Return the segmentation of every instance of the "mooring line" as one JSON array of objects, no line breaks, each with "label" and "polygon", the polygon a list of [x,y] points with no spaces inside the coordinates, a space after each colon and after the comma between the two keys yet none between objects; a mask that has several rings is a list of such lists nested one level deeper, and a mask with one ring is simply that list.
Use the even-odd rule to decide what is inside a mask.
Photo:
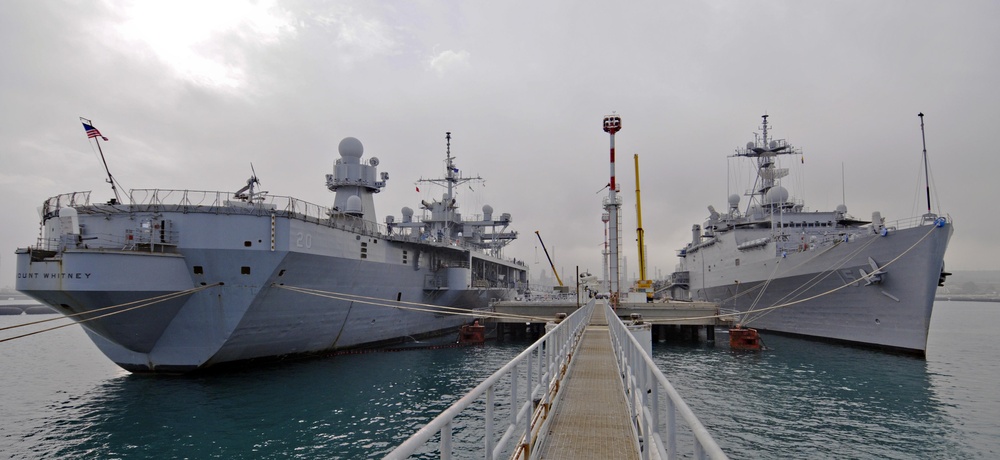
[{"label": "mooring line", "polygon": [[377,306],[382,306],[404,310],[461,316],[517,319],[541,322],[547,321],[552,318],[544,318],[479,310],[472,310],[455,307],[404,301],[395,301],[360,295],[343,293],[276,284],[275,287],[305,294],[345,301],[352,301]]},{"label": "mooring line", "polygon": [[[757,313],[767,312],[795,305],[827,295],[853,285],[861,280],[855,280],[824,292],[810,297],[790,302],[756,310]],[[887,268],[911,251],[932,233],[937,227],[932,225],[929,231],[904,251],[887,263],[883,264],[881,268]],[[750,321],[759,319],[764,315],[758,315]],[[749,323],[749,320],[743,324]]]}]

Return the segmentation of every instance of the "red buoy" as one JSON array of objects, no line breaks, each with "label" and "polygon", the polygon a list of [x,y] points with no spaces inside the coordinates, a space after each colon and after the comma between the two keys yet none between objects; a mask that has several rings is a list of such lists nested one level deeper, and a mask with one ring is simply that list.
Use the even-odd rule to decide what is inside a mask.
[{"label": "red buoy", "polygon": [[752,328],[746,328],[741,325],[737,325],[737,326],[729,330],[730,336],[730,349],[759,351],[763,349],[762,343],[757,330]]},{"label": "red buoy", "polygon": [[463,325],[460,330],[459,337],[459,343],[485,343],[485,326],[479,324],[479,320],[475,320],[472,325]]}]

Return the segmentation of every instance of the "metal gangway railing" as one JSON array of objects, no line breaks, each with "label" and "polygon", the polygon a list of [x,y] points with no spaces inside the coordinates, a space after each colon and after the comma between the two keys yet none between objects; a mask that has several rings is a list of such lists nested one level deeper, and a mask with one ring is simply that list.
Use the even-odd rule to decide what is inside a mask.
[{"label": "metal gangway railing", "polygon": [[[729,459],[697,418],[636,338],[610,307],[604,308],[619,369],[625,377],[626,400],[643,445],[641,453],[642,460],[649,460],[652,448],[656,450],[659,459],[677,459],[677,433],[679,429],[688,429],[694,435],[693,459]],[[679,425],[676,416],[679,412],[684,422],[683,426]],[[661,401],[661,392],[667,396]]]},{"label": "metal gangway railing", "polygon": [[[577,347],[593,312],[595,300],[591,301],[563,320],[532,345],[428,423],[387,455],[385,459],[404,459],[416,454],[427,457],[436,449],[426,446],[437,437],[439,458],[451,460],[453,452],[452,438],[456,428],[456,418],[465,413],[464,423],[476,402],[485,399],[484,411],[472,417],[481,417],[480,422],[470,421],[485,427],[481,455],[463,450],[463,457],[494,459],[508,452],[515,456],[533,443],[543,422],[548,415],[559,389],[559,382],[566,373],[570,358]],[[499,420],[499,408],[508,408],[507,421]],[[506,426],[498,437],[497,422]]]}]

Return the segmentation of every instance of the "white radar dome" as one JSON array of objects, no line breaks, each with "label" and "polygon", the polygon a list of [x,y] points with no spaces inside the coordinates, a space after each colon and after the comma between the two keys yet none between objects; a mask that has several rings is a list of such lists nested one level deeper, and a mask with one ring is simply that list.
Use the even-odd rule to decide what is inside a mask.
[{"label": "white radar dome", "polygon": [[847,213],[847,209],[846,205],[842,204],[841,204],[836,207],[836,210],[838,213],[845,214]]},{"label": "white radar dome", "polygon": [[349,214],[363,214],[362,203],[360,196],[355,195],[351,195],[347,200],[346,204],[346,208],[345,212]]},{"label": "white radar dome", "polygon": [[728,197],[728,203],[730,208],[734,208],[738,207],[740,200],[740,196],[737,194],[733,194]]},{"label": "white radar dome", "polygon": [[359,163],[359,160],[363,154],[364,149],[362,142],[353,137],[346,137],[339,144],[338,149],[341,156],[345,161],[345,163]]},{"label": "white radar dome", "polygon": [[778,204],[782,203],[787,202],[789,195],[788,191],[784,187],[780,186],[776,186],[768,190],[765,195],[765,204]]}]

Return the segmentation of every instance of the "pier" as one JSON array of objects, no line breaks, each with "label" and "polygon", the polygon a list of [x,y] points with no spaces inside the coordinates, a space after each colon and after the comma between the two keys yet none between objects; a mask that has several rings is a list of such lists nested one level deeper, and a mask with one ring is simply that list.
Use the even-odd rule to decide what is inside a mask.
[{"label": "pier", "polygon": [[586,328],[570,374],[566,379],[560,403],[556,405],[537,451],[537,458],[542,459],[564,458],[569,459],[641,459],[638,438],[630,418],[630,413],[611,343],[610,334],[604,312],[599,309],[595,309]]},{"label": "pier", "polygon": [[[727,457],[650,357],[651,325],[639,322],[626,325],[606,303],[592,299],[567,317],[545,325],[546,333],[526,350],[431,421],[384,458],[402,459],[414,456],[451,459],[454,452],[463,452],[462,458],[559,459],[675,459],[681,451],[685,457],[700,459],[723,459]],[[468,426],[456,427],[458,423],[486,426],[482,442],[455,446],[453,432],[465,432]],[[684,442],[679,442],[677,431],[688,431]]]},{"label": "pier", "polygon": [[[672,301],[660,301],[656,302],[622,302],[615,311],[618,317],[627,322],[637,314],[646,323],[651,325],[652,340],[660,340],[672,334],[697,339],[704,332],[705,340],[714,341],[715,326],[731,327],[735,324],[733,318],[722,312],[717,304],[708,302]],[[581,307],[572,295],[562,299],[531,301],[505,301],[497,302],[492,305],[492,311],[498,315],[486,321],[497,324],[497,341],[503,341],[505,336],[520,337],[524,336],[536,338],[544,334],[544,324],[562,314],[569,315]],[[534,320],[527,320],[523,318],[537,318]]]}]

